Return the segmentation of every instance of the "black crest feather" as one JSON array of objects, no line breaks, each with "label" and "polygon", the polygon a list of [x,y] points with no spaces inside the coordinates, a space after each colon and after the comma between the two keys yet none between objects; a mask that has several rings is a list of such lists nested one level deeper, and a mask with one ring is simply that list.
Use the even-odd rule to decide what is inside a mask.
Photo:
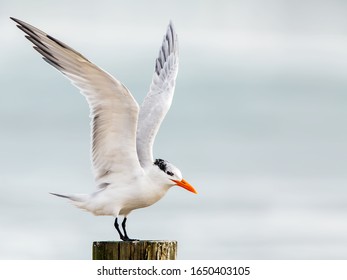
[{"label": "black crest feather", "polygon": [[166,160],[160,159],[156,159],[154,163],[155,166],[156,164],[159,168],[160,169],[165,172],[167,171],[167,165],[165,161]]}]

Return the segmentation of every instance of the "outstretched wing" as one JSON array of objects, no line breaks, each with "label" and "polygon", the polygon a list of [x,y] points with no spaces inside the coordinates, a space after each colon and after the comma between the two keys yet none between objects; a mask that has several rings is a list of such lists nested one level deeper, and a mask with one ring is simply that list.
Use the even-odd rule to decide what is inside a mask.
[{"label": "outstretched wing", "polygon": [[138,117],[139,107],[128,89],[117,80],[103,70],[99,68],[73,49],[58,40],[36,28],[24,22],[14,18],[10,18],[18,24],[19,29],[26,33],[26,38],[34,44],[34,49],[42,55],[44,60],[53,66],[66,76],[81,92],[83,96],[87,99],[91,112],[92,124],[92,158],[95,178],[98,184],[101,186],[107,183],[107,175],[113,173],[130,173],[143,172],[138,160],[136,149],[136,130]]},{"label": "outstretched wing", "polygon": [[176,78],[178,70],[178,44],[177,35],[171,22],[170,22],[157,58],[155,64],[155,70],[150,87],[150,89],[141,106],[140,109],[137,132],[137,151],[139,160],[142,167],[153,164],[153,145],[155,137],[163,120],[171,105],[174,92]]}]

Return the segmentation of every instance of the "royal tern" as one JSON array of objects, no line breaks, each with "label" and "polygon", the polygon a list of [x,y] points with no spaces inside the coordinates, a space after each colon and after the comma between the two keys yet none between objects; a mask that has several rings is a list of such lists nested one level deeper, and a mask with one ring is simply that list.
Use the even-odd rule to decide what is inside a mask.
[{"label": "royal tern", "polygon": [[[18,28],[27,34],[25,37],[34,44],[33,48],[42,55],[44,60],[60,71],[64,75],[78,88],[89,104],[91,120],[91,147],[93,171],[97,190],[90,194],[70,194],[66,195],[51,193],[57,196],[69,199],[75,205],[96,215],[109,215],[115,217],[114,225],[122,241],[131,241],[135,240],[128,237],[126,226],[127,217],[132,210],[147,207],[161,199],[172,186],[179,186],[191,192],[196,193],[195,189],[186,181],[182,177],[181,171],[168,161],[161,159],[154,160],[152,150],[155,137],[162,122],[171,105],[173,96],[178,68],[178,46],[177,35],[170,21],[160,49],[158,57],[155,62],[155,69],[149,91],[140,108],[128,89],[119,81],[98,67],[76,51],[60,41],[38,29],[20,20],[11,17],[17,24]],[[122,223],[123,232],[119,229],[118,216],[124,216]]]}]

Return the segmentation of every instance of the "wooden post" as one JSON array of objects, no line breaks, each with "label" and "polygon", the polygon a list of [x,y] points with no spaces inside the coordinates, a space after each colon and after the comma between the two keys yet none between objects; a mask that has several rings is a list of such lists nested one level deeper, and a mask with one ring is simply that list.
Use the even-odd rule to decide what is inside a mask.
[{"label": "wooden post", "polygon": [[175,260],[177,255],[177,241],[156,241],[144,240],[142,241],[134,241],[130,242],[118,241],[97,241],[93,242],[93,260]]}]

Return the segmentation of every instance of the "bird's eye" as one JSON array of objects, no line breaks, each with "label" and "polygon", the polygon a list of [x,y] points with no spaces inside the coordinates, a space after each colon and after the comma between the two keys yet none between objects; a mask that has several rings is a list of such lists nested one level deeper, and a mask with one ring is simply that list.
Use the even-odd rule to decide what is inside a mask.
[{"label": "bird's eye", "polygon": [[165,172],[170,176],[173,176],[175,174],[169,171]]}]

